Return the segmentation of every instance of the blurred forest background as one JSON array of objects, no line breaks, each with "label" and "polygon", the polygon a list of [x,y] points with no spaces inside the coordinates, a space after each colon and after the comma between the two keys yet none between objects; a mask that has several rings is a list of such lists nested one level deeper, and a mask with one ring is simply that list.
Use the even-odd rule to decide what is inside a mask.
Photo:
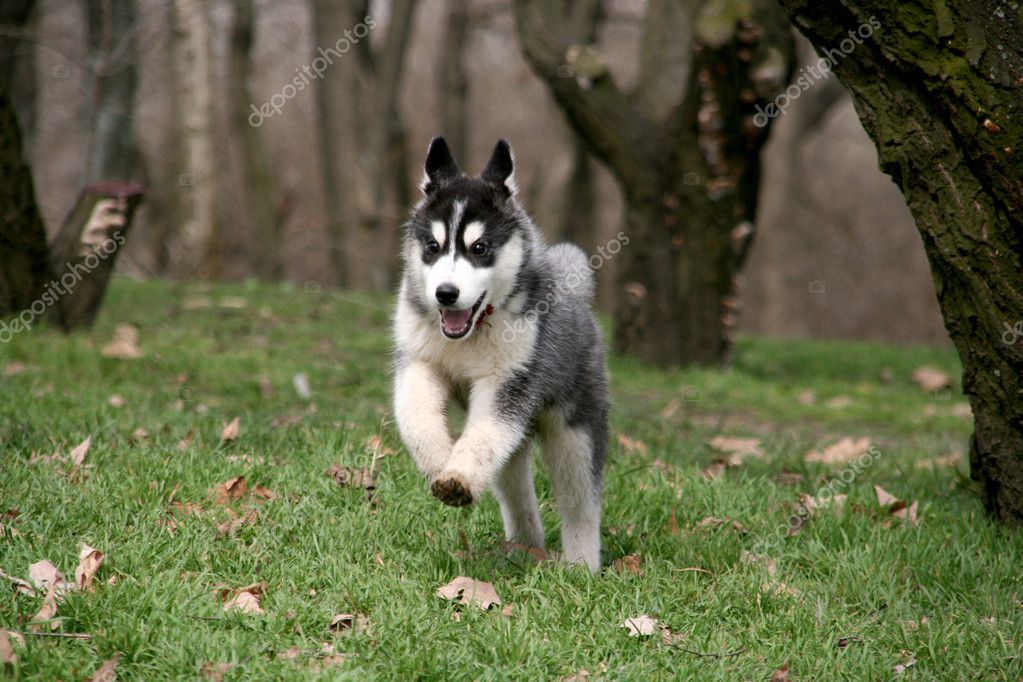
[{"label": "blurred forest background", "polygon": [[[117,264],[117,272],[138,277],[172,276],[235,280],[253,277],[385,291],[394,287],[397,236],[409,207],[416,200],[426,146],[433,135],[445,134],[462,168],[478,173],[498,137],[509,139],[516,153],[520,198],[551,240],[569,236],[590,252],[622,230],[623,200],[617,181],[577,138],[554,99],[523,57],[510,0],[385,0],[349,3],[300,0],[38,0],[29,24],[19,29],[12,91],[47,231],[53,238],[87,182],[116,179],[141,183],[148,191]],[[804,91],[774,122],[764,151],[756,234],[739,283],[740,329],[777,336],[866,338],[899,342],[948,343],[924,251],[905,201],[892,181],[878,169],[875,148],[858,120],[850,97],[833,76]],[[636,81],[648,6],[643,0],[607,0],[595,35],[615,80],[625,88]],[[366,37],[268,117],[254,115],[318,56],[368,16]],[[616,260],[611,258],[599,274],[601,307],[614,305]],[[796,36],[796,69],[817,59],[807,41]]]}]

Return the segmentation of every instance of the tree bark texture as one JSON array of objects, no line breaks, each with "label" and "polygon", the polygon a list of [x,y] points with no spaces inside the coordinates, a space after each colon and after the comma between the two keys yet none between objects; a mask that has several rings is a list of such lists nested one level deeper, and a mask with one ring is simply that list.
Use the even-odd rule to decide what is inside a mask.
[{"label": "tree bark texture", "polygon": [[620,253],[618,298],[615,313],[615,348],[660,364],[720,365],[728,361],[736,315],[736,278],[751,243],[760,171],[759,153],[771,124],[755,125],[755,113],[786,85],[794,60],[793,40],[786,17],[772,0],[738,3],[727,0],[650,0],[644,25],[636,87],[623,92],[610,76],[605,59],[589,37],[602,8],[599,0],[568,2],[514,0],[514,10],[519,38],[528,61],[547,86],[590,152],[612,170],[622,188],[626,204],[625,220],[629,243]]},{"label": "tree bark texture", "polygon": [[[944,320],[963,363],[963,389],[970,401],[976,422],[970,448],[971,474],[981,484],[986,507],[999,518],[1018,523],[1023,521],[1023,17],[1017,8],[988,0],[913,0],[893,4],[876,0],[781,0],[792,19],[822,54],[837,56],[834,71],[853,94],[860,119],[877,146],[881,166],[903,190],[928,254]],[[865,26],[873,27],[869,37],[857,42],[853,36]]]}]

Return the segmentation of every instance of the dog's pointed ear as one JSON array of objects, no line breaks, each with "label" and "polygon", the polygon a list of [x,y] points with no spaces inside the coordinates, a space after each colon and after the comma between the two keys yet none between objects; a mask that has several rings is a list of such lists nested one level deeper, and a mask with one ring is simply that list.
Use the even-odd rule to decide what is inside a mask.
[{"label": "dog's pointed ear", "polygon": [[515,194],[514,182],[511,178],[514,168],[513,154],[509,143],[502,139],[497,142],[489,162],[481,175],[481,179],[490,184],[505,190],[510,194]]},{"label": "dog's pointed ear", "polygon": [[424,194],[429,194],[445,183],[458,176],[459,169],[446,142],[443,137],[435,137],[431,142],[424,165],[425,175],[421,188]]}]

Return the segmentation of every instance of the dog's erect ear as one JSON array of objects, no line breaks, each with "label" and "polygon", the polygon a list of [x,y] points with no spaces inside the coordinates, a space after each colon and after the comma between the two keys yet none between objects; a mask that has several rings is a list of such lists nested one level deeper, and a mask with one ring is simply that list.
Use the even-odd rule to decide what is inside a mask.
[{"label": "dog's erect ear", "polygon": [[490,184],[505,189],[512,195],[515,191],[514,183],[510,180],[514,167],[513,156],[509,143],[502,139],[497,143],[486,167],[481,175],[481,179]]},{"label": "dog's erect ear", "polygon": [[458,176],[459,169],[446,142],[443,137],[436,137],[431,141],[424,167],[426,177],[423,182],[421,188],[425,194],[429,194],[445,183]]}]

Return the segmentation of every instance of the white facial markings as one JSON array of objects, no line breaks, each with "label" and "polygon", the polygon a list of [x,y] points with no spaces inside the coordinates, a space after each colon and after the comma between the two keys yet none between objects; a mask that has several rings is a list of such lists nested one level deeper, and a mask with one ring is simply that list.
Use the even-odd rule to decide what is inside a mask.
[{"label": "white facial markings", "polygon": [[459,226],[463,218],[466,206],[466,200],[455,200],[450,225],[452,235],[456,235]]},{"label": "white facial markings", "polygon": [[478,221],[473,221],[468,223],[463,234],[463,243],[466,248],[467,249],[482,236],[484,229],[484,224]]},{"label": "white facial markings", "polygon": [[446,242],[447,232],[446,227],[442,221],[438,220],[431,221],[431,229],[434,240],[440,245],[442,250]]}]

